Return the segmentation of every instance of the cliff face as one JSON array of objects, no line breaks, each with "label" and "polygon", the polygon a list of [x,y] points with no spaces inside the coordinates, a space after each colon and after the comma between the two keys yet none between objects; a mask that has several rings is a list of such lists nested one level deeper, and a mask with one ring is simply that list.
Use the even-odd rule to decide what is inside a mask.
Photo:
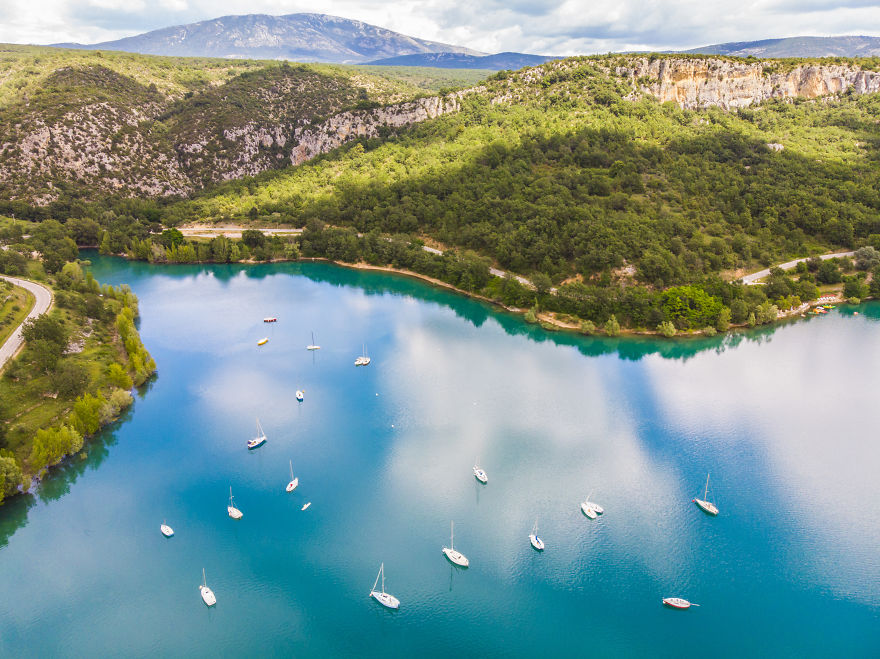
[{"label": "cliff face", "polygon": [[636,58],[630,65],[617,67],[615,71],[618,75],[629,77],[636,88],[655,97],[661,102],[672,101],[687,109],[695,109],[716,106],[726,109],[742,108],[773,98],[786,98],[797,97],[812,98],[845,92],[851,89],[856,94],[880,92],[880,73],[861,70],[857,67],[842,65],[803,65],[786,72],[774,72],[775,62],[737,62],[718,59],[660,58],[652,61],[648,58]]},{"label": "cliff face", "polygon": [[87,197],[105,194],[168,196],[188,195],[208,185],[302,163],[354,139],[377,137],[404,127],[459,111],[464,94],[484,94],[492,104],[528,103],[557,94],[556,84],[565,84],[565,94],[588,93],[606,75],[633,100],[647,94],[692,110],[715,106],[727,109],[743,108],[772,98],[817,97],[848,92],[862,94],[880,92],[880,73],[860,70],[856,65],[805,65],[782,71],[780,62],[751,62],[706,58],[633,56],[602,59],[571,59],[521,71],[493,84],[447,95],[359,110],[346,109],[371,101],[366,89],[349,81],[293,66],[247,73],[194,95],[171,97],[100,66],[61,70],[47,81],[46,91],[0,110],[0,196],[46,205],[76,187]]}]

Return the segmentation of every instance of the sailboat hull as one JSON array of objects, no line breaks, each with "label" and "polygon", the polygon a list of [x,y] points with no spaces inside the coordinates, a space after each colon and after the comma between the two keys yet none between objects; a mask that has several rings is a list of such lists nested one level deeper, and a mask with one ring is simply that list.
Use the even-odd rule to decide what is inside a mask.
[{"label": "sailboat hull", "polygon": [[250,440],[248,440],[247,445],[247,449],[251,450],[255,449],[263,445],[268,439],[264,436]]},{"label": "sailboat hull", "polygon": [[533,533],[529,538],[531,545],[535,550],[540,551],[544,551],[544,543],[542,539]]},{"label": "sailboat hull", "polygon": [[443,553],[450,562],[460,567],[469,568],[469,560],[462,554],[456,550],[449,548],[443,548]]},{"label": "sailboat hull", "polygon": [[216,598],[212,590],[206,586],[202,585],[204,586],[200,586],[200,594],[204,602],[208,606],[214,606],[216,603]]},{"label": "sailboat hull", "polygon": [[708,501],[702,500],[695,498],[693,501],[697,506],[707,514],[713,516],[717,516],[719,512],[716,506],[712,503]]},{"label": "sailboat hull", "polygon": [[372,591],[369,595],[383,606],[387,608],[395,610],[399,608],[400,604],[399,600],[395,597],[387,593]]},{"label": "sailboat hull", "polygon": [[294,478],[291,482],[290,481],[286,487],[286,490],[289,494],[289,492],[293,492],[298,486],[298,478]]}]

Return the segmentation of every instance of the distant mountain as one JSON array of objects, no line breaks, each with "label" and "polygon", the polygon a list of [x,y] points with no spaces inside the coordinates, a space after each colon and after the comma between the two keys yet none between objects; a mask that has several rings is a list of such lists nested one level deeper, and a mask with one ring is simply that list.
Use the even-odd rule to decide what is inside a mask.
[{"label": "distant mountain", "polygon": [[393,66],[415,66],[445,68],[476,69],[501,70],[516,70],[529,66],[536,66],[558,57],[509,52],[499,53],[494,55],[478,56],[462,53],[442,52],[440,53],[423,53],[399,56],[377,60],[369,63],[374,65]]},{"label": "distant mountain", "polygon": [[696,54],[713,54],[746,57],[750,56],[770,58],[801,57],[826,57],[830,56],[849,57],[867,57],[880,56],[880,38],[867,36],[839,36],[837,37],[795,37],[745,42],[735,42],[711,45],[680,52]]},{"label": "distant mountain", "polygon": [[302,13],[282,16],[257,14],[222,17],[196,23],[165,28],[126,38],[89,45],[68,43],[52,45],[59,47],[87,49],[115,50],[156,55],[267,59],[285,59],[309,62],[361,63],[373,60],[404,55],[441,52],[480,56],[486,54],[466,48],[415,38],[358,21],[323,14]]}]

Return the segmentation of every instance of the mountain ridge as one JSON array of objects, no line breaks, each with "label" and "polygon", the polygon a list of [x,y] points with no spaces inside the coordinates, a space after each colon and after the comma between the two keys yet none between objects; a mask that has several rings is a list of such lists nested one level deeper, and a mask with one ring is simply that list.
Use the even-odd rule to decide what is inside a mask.
[{"label": "mountain ridge", "polygon": [[685,54],[722,55],[744,57],[752,56],[761,58],[814,57],[871,57],[880,56],[880,37],[875,37],[860,35],[843,35],[831,37],[821,37],[803,36],[714,44],[676,52]]},{"label": "mountain ridge", "polygon": [[482,56],[486,53],[463,47],[416,38],[356,20],[316,13],[298,13],[279,16],[260,14],[229,15],[194,23],[171,26],[120,39],[92,44],[62,43],[50,44],[54,47],[94,50],[116,50],[152,55],[295,60],[340,63],[364,63],[375,59],[428,52],[446,52]]},{"label": "mountain ridge", "polygon": [[560,57],[529,54],[514,52],[505,52],[483,56],[477,56],[461,53],[424,53],[408,55],[404,55],[372,61],[368,64],[382,66],[422,66],[442,68],[480,69],[491,70],[516,70],[526,67],[539,65],[551,60],[560,59]]}]

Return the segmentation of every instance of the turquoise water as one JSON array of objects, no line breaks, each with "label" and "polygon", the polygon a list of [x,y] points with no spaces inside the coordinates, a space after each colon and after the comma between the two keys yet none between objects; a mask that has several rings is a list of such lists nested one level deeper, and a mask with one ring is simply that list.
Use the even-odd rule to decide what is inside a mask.
[{"label": "turquoise water", "polygon": [[[141,336],[159,365],[159,376],[141,391],[132,410],[34,491],[0,508],[0,656],[457,656],[877,656],[880,650],[880,447],[874,435],[880,424],[876,385],[880,364],[880,305],[866,305],[764,331],[700,341],[607,340],[546,333],[481,304],[400,276],[352,271],[321,263],[254,266],[162,267],[97,257],[93,269],[101,282],[130,284],[141,299]],[[389,612],[367,597],[381,561],[385,563],[387,590],[402,600],[399,612]],[[470,570],[456,570],[441,556],[454,518],[457,548],[470,557]],[[692,504],[709,471],[720,516],[709,518]],[[663,609],[660,598],[676,594],[702,605],[684,612]],[[583,517],[578,505],[590,492],[606,513],[594,522]],[[203,566],[219,603],[209,610],[198,597]],[[246,451],[258,415],[270,440],[261,449]],[[235,523],[225,515],[230,485],[245,519]],[[539,555],[527,541],[536,517],[547,549]],[[479,486],[470,471],[477,455],[490,478]],[[366,369],[352,366],[364,342],[373,361]],[[287,495],[288,459],[301,481],[295,493]],[[172,540],[159,535],[163,518],[176,530]],[[322,350],[306,352],[312,329]],[[297,388],[305,389],[305,403],[293,400]]]}]

